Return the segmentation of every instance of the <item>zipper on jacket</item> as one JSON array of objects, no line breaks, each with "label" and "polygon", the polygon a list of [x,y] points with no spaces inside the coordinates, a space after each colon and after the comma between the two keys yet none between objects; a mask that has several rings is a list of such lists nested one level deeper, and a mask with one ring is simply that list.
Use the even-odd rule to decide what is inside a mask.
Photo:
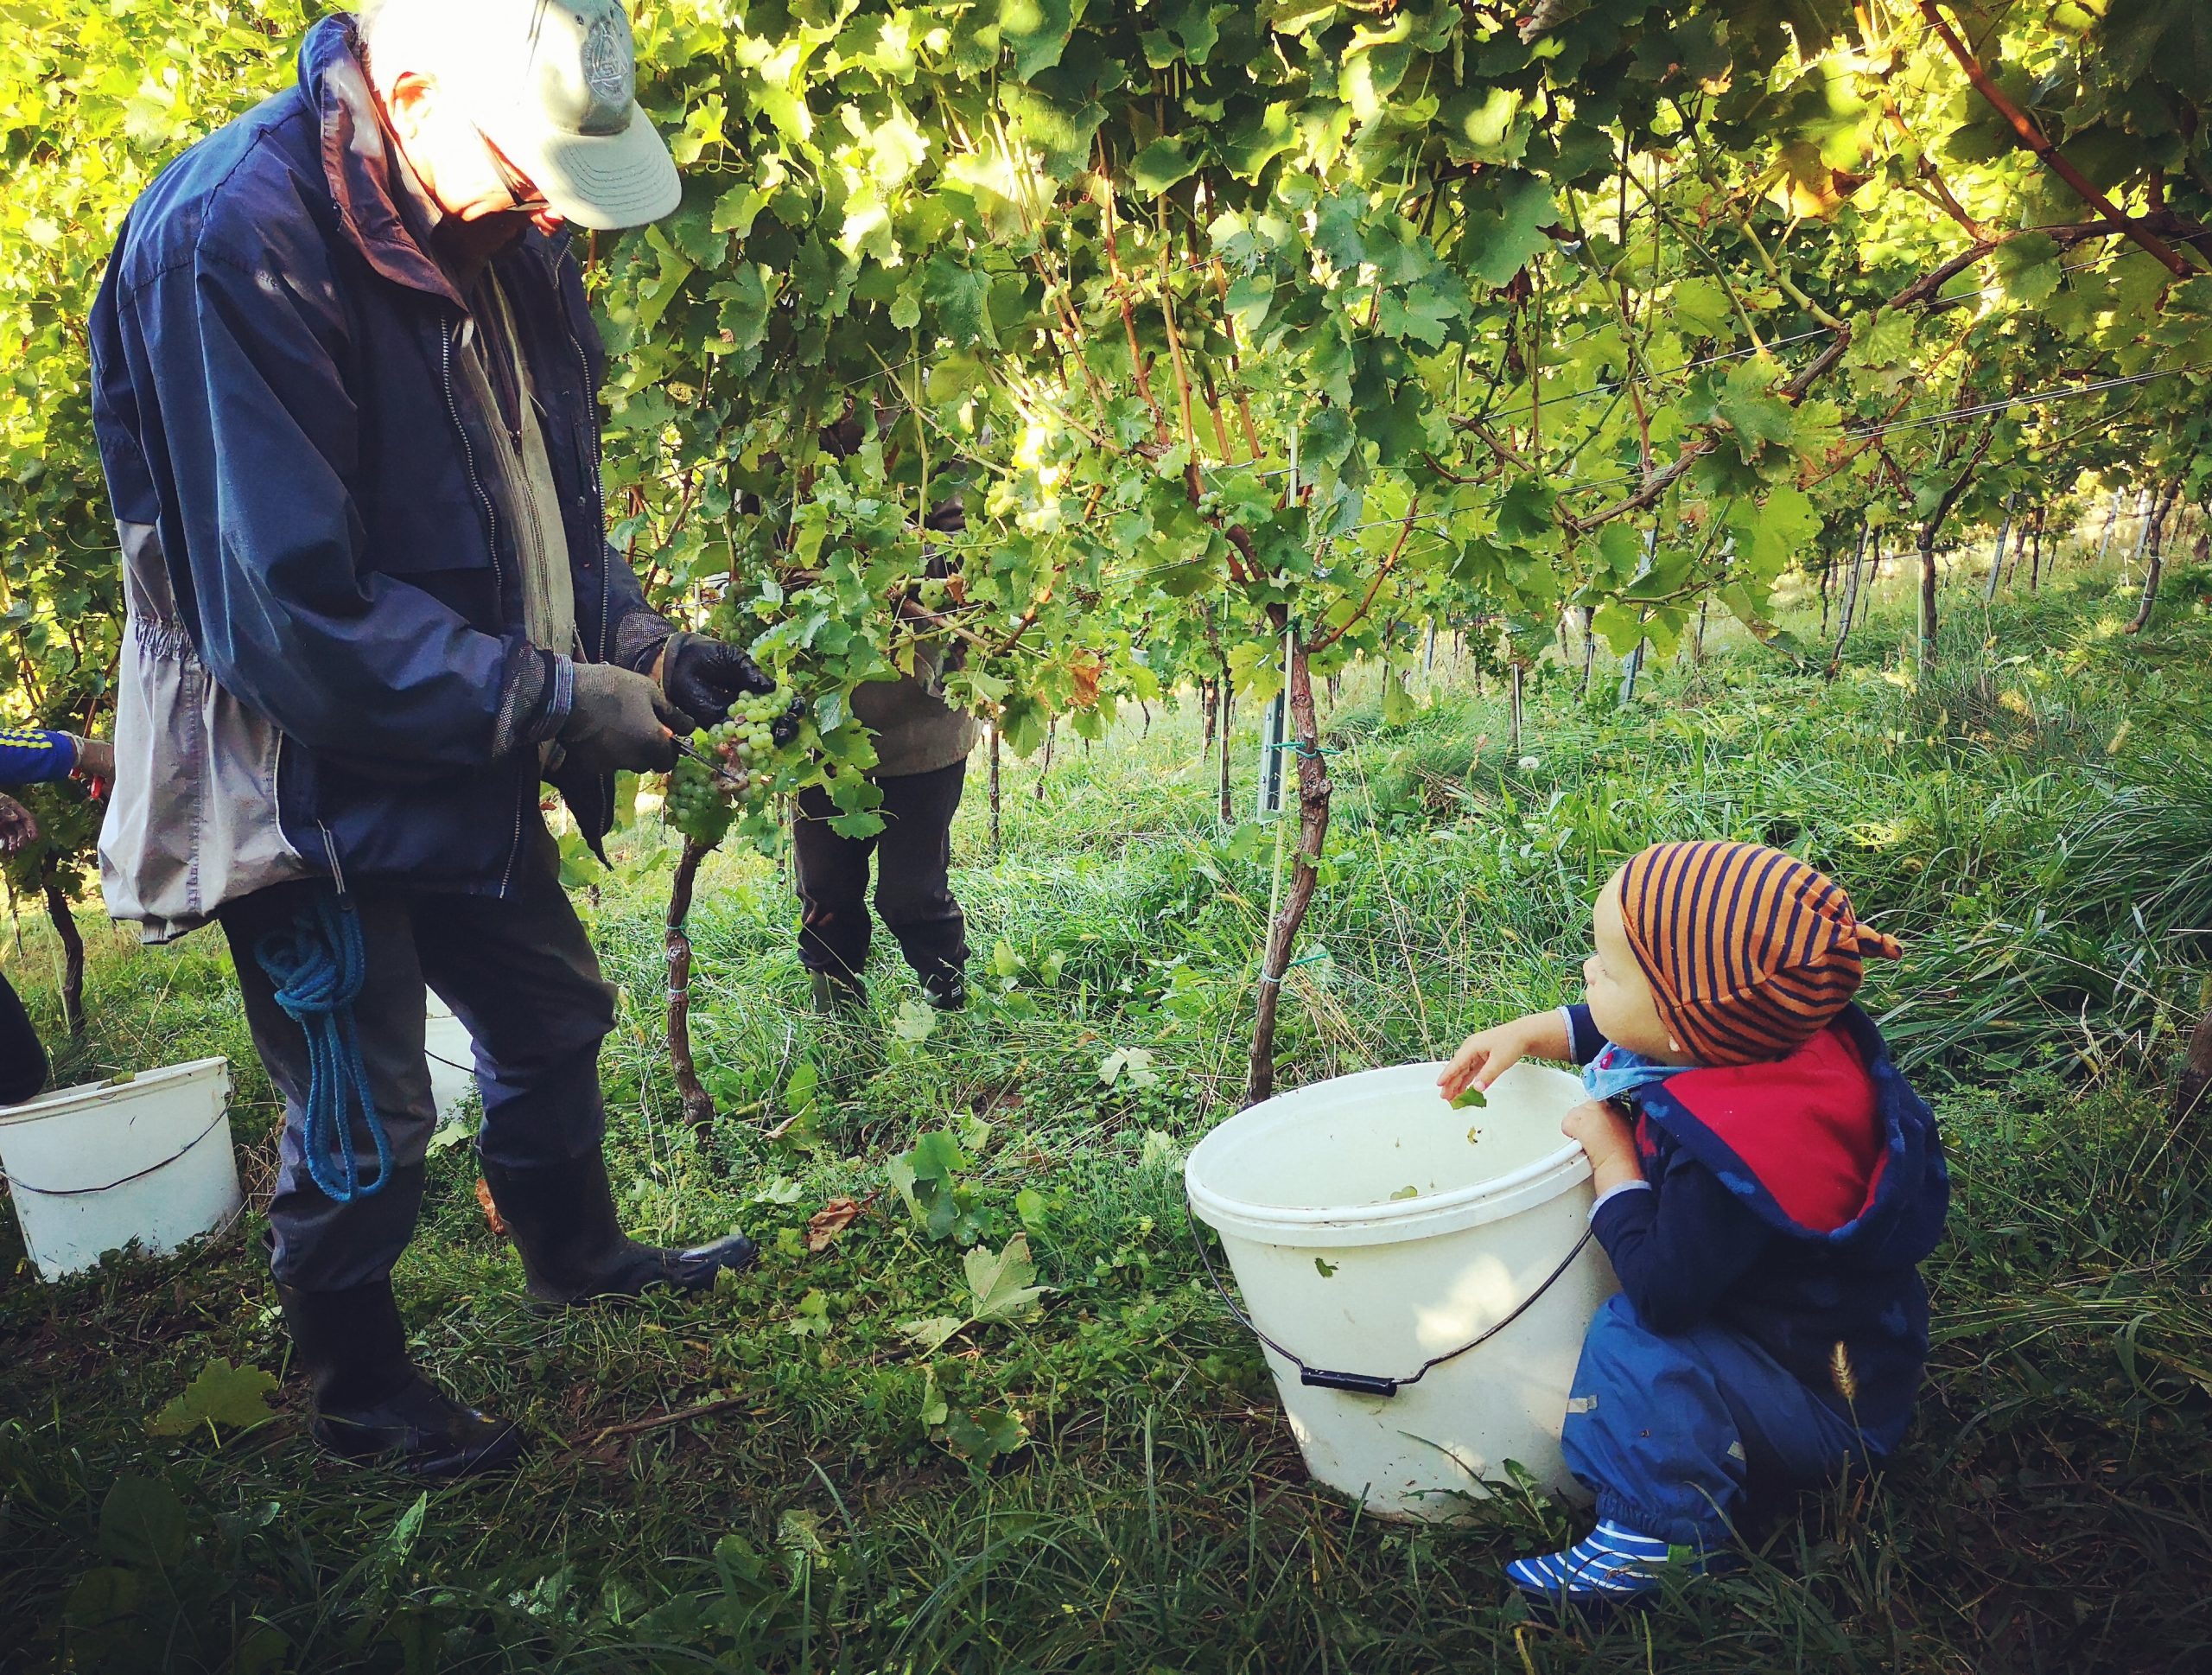
[{"label": "zipper on jacket", "polygon": [[[496,506],[480,477],[474,449],[459,411],[453,383],[453,328],[451,320],[441,322],[442,375],[448,411],[461,443],[467,472],[486,514],[489,551],[493,572],[495,615],[504,622],[504,573],[497,553],[498,534]],[[526,748],[517,753],[522,765],[523,782],[518,788],[509,853],[501,876],[498,895],[507,896],[522,839],[523,804],[531,798],[536,782],[534,751]]]},{"label": "zipper on jacket", "polygon": [[602,579],[602,590],[597,660],[606,662],[610,624],[608,619],[611,605],[611,566],[604,531],[604,507],[600,441],[588,358],[563,310],[563,324],[579,365],[581,383],[587,399],[591,500],[601,551],[599,557]]},{"label": "zipper on jacket", "polygon": [[[611,567],[614,558],[604,536],[605,514],[600,438],[588,357],[569,320],[563,307],[563,326],[578,361],[581,386],[586,398],[588,435],[589,442],[590,504],[594,514],[594,529],[599,547],[598,564],[602,576],[597,661],[607,662],[611,608]],[[601,819],[605,831],[611,831],[615,818],[611,790],[604,795]]]},{"label": "zipper on jacket", "polygon": [[442,373],[444,392],[449,413],[461,441],[469,481],[481,505],[486,519],[487,547],[493,571],[495,614],[504,621],[504,572],[498,556],[498,527],[496,506],[480,479],[473,446],[458,408],[453,381],[453,330],[450,320],[441,322]]}]

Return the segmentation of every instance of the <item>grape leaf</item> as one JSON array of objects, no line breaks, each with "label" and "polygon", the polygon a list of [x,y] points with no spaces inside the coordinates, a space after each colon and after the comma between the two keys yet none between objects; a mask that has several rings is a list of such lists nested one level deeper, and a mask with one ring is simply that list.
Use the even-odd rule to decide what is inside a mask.
[{"label": "grape leaf", "polygon": [[968,1252],[963,1260],[964,1273],[973,1298],[972,1319],[978,1322],[1002,1322],[1027,1319],[1037,1312],[1039,1299],[1052,1288],[1032,1284],[1036,1273],[1026,1234],[1016,1233],[996,1255],[980,1249]]},{"label": "grape leaf", "polygon": [[1548,241],[1542,229],[1557,219],[1558,210],[1549,187],[1538,176],[1517,172],[1509,176],[1482,174],[1465,191],[1467,212],[1465,240],[1474,275],[1490,286],[1504,286]]},{"label": "grape leaf", "polygon": [[1189,155],[1179,137],[1163,136],[1140,151],[1129,164],[1132,182],[1146,194],[1162,194],[1190,175],[1198,166],[1198,161]]},{"label": "grape leaf", "polygon": [[218,1357],[207,1362],[184,1391],[167,1403],[147,1421],[147,1430],[158,1436],[183,1436],[211,1424],[246,1430],[275,1417],[267,1399],[276,1387],[276,1380],[263,1369],[250,1364],[238,1367]]}]

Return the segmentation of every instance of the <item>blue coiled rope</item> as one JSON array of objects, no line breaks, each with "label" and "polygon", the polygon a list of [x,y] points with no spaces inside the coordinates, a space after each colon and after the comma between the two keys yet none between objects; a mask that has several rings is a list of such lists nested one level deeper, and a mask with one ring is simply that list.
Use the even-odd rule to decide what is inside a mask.
[{"label": "blue coiled rope", "polygon": [[[391,1181],[392,1160],[390,1141],[373,1100],[356,1032],[353,1005],[365,980],[365,954],[359,919],[350,901],[334,890],[317,891],[311,908],[296,915],[291,930],[265,934],[255,946],[256,959],[276,986],[276,1003],[302,1029],[309,1050],[310,1083],[302,1138],[307,1169],[315,1186],[334,1202],[343,1204],[375,1194]],[[365,1186],[359,1180],[348,1115],[349,1095],[358,1105],[377,1158],[378,1175]]]}]

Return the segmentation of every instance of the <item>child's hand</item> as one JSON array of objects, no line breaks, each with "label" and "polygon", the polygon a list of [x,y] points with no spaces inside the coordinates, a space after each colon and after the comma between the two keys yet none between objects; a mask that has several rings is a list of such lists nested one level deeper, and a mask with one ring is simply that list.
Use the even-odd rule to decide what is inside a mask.
[{"label": "child's hand", "polygon": [[1509,1067],[1528,1055],[1565,1059],[1569,1050],[1563,1016],[1556,1011],[1528,1016],[1473,1035],[1465,1041],[1437,1080],[1440,1091],[1446,1100],[1457,1099],[1471,1088],[1485,1092]]},{"label": "child's hand", "polygon": [[1643,1179],[1632,1127],[1610,1102],[1591,1100],[1574,1106],[1561,1121],[1561,1131],[1581,1145],[1592,1162],[1594,1188],[1599,1194],[1627,1181]]}]

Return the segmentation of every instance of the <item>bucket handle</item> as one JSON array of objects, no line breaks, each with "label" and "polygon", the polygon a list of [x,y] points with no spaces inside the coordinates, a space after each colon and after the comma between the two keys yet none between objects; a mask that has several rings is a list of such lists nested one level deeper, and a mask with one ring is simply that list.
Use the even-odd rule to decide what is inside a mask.
[{"label": "bucket handle", "polygon": [[180,1161],[193,1150],[227,1118],[228,1111],[226,1106],[200,1134],[175,1152],[156,1162],[102,1186],[63,1189],[36,1188],[11,1176],[8,1183],[10,1191],[39,1196],[60,1198],[91,1195],[106,1192],[154,1174]]},{"label": "bucket handle", "polygon": [[1595,1229],[1587,1226],[1566,1256],[1528,1296],[1469,1342],[1426,1360],[1414,1372],[1404,1378],[1325,1369],[1312,1365],[1262,1330],[1237,1303],[1215,1266],[1186,1196],[1185,1211],[1192,1241],[1207,1275],[1233,1317],[1269,1348],[1300,1369],[1301,1385],[1382,1398],[1393,1398],[1402,1387],[1419,1382],[1430,1371],[1472,1351],[1516,1322],[1560,1279],[1591,1241]]}]

